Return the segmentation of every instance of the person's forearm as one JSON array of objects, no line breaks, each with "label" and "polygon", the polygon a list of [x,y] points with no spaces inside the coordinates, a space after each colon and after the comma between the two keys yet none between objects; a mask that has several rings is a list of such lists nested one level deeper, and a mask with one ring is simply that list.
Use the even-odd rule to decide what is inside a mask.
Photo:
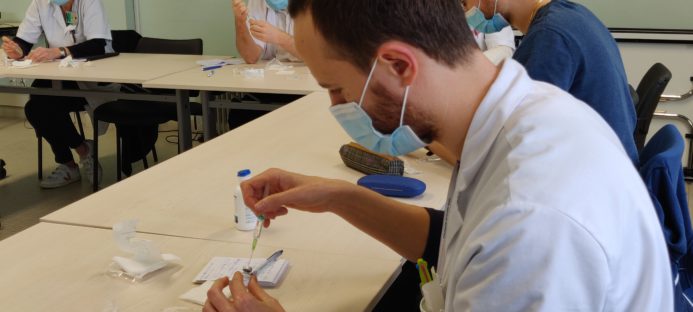
[{"label": "person's forearm", "polygon": [[292,36],[287,33],[283,33],[282,39],[280,40],[279,45],[282,48],[298,59],[302,59],[298,53],[294,43],[294,39],[293,36]]},{"label": "person's forearm", "polygon": [[422,256],[426,247],[429,229],[429,215],[424,208],[399,202],[360,187],[351,188],[340,196],[339,206],[330,208],[330,210],[367,234],[373,237],[391,248],[396,252],[411,261],[415,261]]},{"label": "person's forearm", "polygon": [[262,53],[262,49],[256,44],[249,32],[246,22],[242,21],[236,20],[235,24],[236,26],[236,46],[241,56],[246,63],[253,64],[258,62],[260,58]]},{"label": "person's forearm", "polygon": [[74,58],[83,58],[89,56],[101,55],[105,53],[106,41],[105,39],[100,39],[92,39],[73,46],[67,48],[70,54]]},{"label": "person's forearm", "polygon": [[28,55],[31,50],[33,46],[34,45],[26,41],[21,38],[17,37],[16,37],[12,40],[16,43],[17,43],[22,51],[22,56],[24,56]]}]

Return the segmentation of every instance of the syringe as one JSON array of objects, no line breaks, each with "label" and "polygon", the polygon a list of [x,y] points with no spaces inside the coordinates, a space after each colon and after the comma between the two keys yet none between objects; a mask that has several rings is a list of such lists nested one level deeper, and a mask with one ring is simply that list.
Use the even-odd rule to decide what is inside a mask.
[{"label": "syringe", "polygon": [[[250,266],[257,244],[262,232],[262,228],[264,227],[264,223],[265,217],[261,214],[257,219],[256,227],[253,234],[253,240],[251,246],[251,253],[248,264],[243,270],[247,273],[252,272],[252,267]],[[263,199],[269,195],[269,185],[266,185],[264,189]]]}]

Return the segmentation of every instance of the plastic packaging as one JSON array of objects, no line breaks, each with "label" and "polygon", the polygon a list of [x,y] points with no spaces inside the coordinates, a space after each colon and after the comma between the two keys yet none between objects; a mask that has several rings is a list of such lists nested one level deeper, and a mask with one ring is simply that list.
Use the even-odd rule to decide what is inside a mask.
[{"label": "plastic packaging", "polygon": [[240,183],[246,180],[250,179],[251,171],[247,169],[238,172],[237,176],[238,178],[238,185],[234,192],[235,214],[235,225],[238,230],[243,231],[251,231],[255,229],[257,221],[257,217],[250,208],[246,206],[243,197],[240,186]]}]

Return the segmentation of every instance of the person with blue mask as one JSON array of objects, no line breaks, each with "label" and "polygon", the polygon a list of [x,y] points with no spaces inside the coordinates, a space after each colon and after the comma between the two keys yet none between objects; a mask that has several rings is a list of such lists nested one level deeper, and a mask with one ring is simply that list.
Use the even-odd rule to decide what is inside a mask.
[{"label": "person with blue mask", "polygon": [[247,5],[241,0],[232,0],[235,22],[236,47],[245,62],[252,64],[262,60],[271,60],[275,58],[281,61],[300,61],[294,45],[293,32],[293,23],[286,10],[289,0],[249,0]]},{"label": "person with blue mask", "polygon": [[[648,192],[612,129],[597,113],[581,101],[553,85],[531,79],[522,65],[510,58],[497,67],[484,56],[471,35],[460,0],[291,0],[289,10],[296,23],[296,47],[318,83],[328,91],[332,116],[354,141],[370,149],[398,157],[431,143],[438,143],[457,157],[443,210],[429,209],[388,198],[348,181],[310,176],[272,168],[240,184],[245,204],[259,215],[265,215],[264,227],[283,221],[281,216],[298,211],[335,214],[415,264],[420,257],[436,268],[437,277],[424,287],[440,301],[417,300],[420,280],[409,283],[416,293],[397,299],[410,305],[373,310],[383,311],[467,311],[671,311],[673,303],[671,272],[664,236]],[[242,273],[219,279],[208,291],[204,311],[284,311],[279,302],[261,288],[253,276],[246,287]],[[328,311],[345,308],[326,305],[314,308]],[[310,144],[311,135],[300,139]],[[340,161],[335,150],[333,161]]]},{"label": "person with blue mask", "polygon": [[515,36],[511,26],[507,24],[499,24],[499,30],[492,32],[486,32],[478,30],[478,21],[474,23],[469,23],[469,18],[473,17],[482,3],[481,1],[470,0],[470,1],[463,0],[462,4],[466,11],[467,23],[469,24],[475,39],[480,48],[489,59],[495,64],[499,64],[504,60],[512,56],[515,50]]},{"label": "person with blue mask", "polygon": [[566,0],[481,0],[479,6],[468,12],[467,16],[469,25],[482,32],[491,33],[498,31],[505,25],[511,25],[525,34],[513,57],[525,67],[532,78],[555,85],[588,104],[604,118],[617,134],[634,165],[638,166],[638,154],[634,139],[636,115],[619,49],[608,29],[595,15],[582,5]]},{"label": "person with blue mask", "polygon": [[[15,38],[3,37],[3,48],[8,57],[16,60],[23,59],[38,63],[56,60],[68,57],[81,58],[112,52],[111,33],[101,0],[33,0],[29,5],[24,18],[19,27]],[[69,116],[70,112],[81,111],[90,105],[86,99],[82,98],[41,95],[31,95],[25,107],[26,117],[37,133],[49,143],[55,156],[57,167],[51,174],[41,180],[40,184],[41,188],[58,188],[81,180],[81,176],[79,167],[83,168],[90,183],[93,176],[93,170],[98,170],[101,177],[100,168],[95,168],[91,155],[93,142],[85,139],[78,133]],[[32,87],[41,88],[52,88],[51,81],[38,79],[33,82]],[[79,89],[77,83],[73,81],[63,81],[63,89]],[[38,43],[43,36],[48,46],[31,48]],[[79,166],[73,158],[72,149],[79,155]]]}]

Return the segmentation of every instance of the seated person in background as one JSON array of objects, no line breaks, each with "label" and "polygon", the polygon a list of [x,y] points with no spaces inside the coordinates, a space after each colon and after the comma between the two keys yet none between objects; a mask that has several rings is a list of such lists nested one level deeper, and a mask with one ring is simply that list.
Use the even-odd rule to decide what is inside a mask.
[{"label": "seated person in background", "polygon": [[[8,57],[17,60],[24,58],[37,62],[46,62],[71,56],[77,58],[113,52],[111,46],[111,32],[100,0],[32,0],[14,39],[3,37],[3,48]],[[38,134],[49,143],[55,155],[55,160],[58,164],[57,168],[40,182],[41,188],[57,188],[80,180],[80,172],[70,149],[75,149],[79,156],[80,162],[90,183],[93,176],[94,165],[91,157],[92,141],[83,139],[77,131],[69,115],[70,112],[84,110],[88,103],[84,98],[37,95],[31,95],[25,107],[26,117]],[[34,80],[32,87],[51,88],[51,80]],[[31,51],[33,45],[37,43],[44,34],[48,47],[39,47]],[[63,89],[78,89],[77,83],[72,81],[63,81]]]},{"label": "seated person in background", "polygon": [[[638,155],[634,139],[636,115],[619,49],[608,29],[585,6],[566,0],[480,0],[477,4],[472,0],[466,0],[466,4],[468,22],[478,30],[485,32],[495,32],[509,24],[525,34],[513,57],[525,67],[533,79],[551,83],[566,91],[589,105],[601,115],[616,132],[633,164],[638,165]],[[583,131],[579,127],[574,131]]]},{"label": "seated person in background", "polygon": [[249,0],[247,5],[241,0],[232,0],[235,22],[236,47],[246,63],[253,64],[261,60],[270,60],[276,58],[281,61],[300,61],[295,48],[293,34],[293,23],[287,11],[288,0],[281,1],[271,0]]},{"label": "seated person in background", "polygon": [[[470,26],[475,39],[480,48],[493,64],[499,64],[504,60],[512,56],[515,50],[515,36],[511,26],[506,26],[499,31],[494,33],[485,33],[476,29],[474,24]],[[465,8],[467,8],[466,1],[463,0],[462,3]],[[482,3],[479,0],[479,5]]]},{"label": "seated person in background", "polygon": [[[492,33],[485,33],[476,29],[474,25],[469,25],[477,44],[483,52],[486,57],[493,63],[497,65],[507,58],[512,57],[515,47],[515,37],[511,26],[507,26],[503,28],[498,32]],[[433,143],[427,147],[432,152],[447,162],[454,165],[456,157],[451,153],[438,144]],[[471,7],[466,4],[467,1],[463,0],[462,4],[469,15],[467,8]],[[418,271],[414,270],[414,278],[418,278]],[[482,5],[480,0],[477,5]]]},{"label": "seated person in background", "polygon": [[[293,32],[293,22],[286,10],[289,0],[249,0],[247,6],[243,0],[232,0],[235,22],[236,48],[246,63],[253,64],[261,60],[271,60],[276,58],[281,61],[300,61],[294,45]],[[267,113],[263,111],[232,109],[229,113],[228,118],[229,128],[233,129]],[[240,100],[256,100],[262,103],[288,103],[298,98],[298,96],[263,94],[252,94]]]},{"label": "seated person in background", "polygon": [[[296,47],[319,84],[328,90],[332,114],[353,140],[367,148],[396,156],[408,154],[434,141],[455,154],[457,167],[453,172],[444,211],[428,209],[388,198],[349,182],[270,169],[241,184],[244,201],[256,214],[265,216],[265,227],[296,210],[337,215],[413,262],[422,257],[437,269],[443,305],[430,310],[465,311],[671,311],[674,305],[671,269],[664,236],[648,192],[611,127],[588,105],[551,84],[532,80],[521,64],[510,58],[497,67],[484,56],[475,43],[458,0],[291,0],[289,10],[296,22]],[[221,278],[209,290],[204,311],[283,311],[279,303],[261,289],[254,277],[246,289],[241,272],[231,279]],[[221,291],[230,286],[232,301]],[[416,301],[408,310],[419,307]],[[323,310],[337,309],[328,305]]]}]

